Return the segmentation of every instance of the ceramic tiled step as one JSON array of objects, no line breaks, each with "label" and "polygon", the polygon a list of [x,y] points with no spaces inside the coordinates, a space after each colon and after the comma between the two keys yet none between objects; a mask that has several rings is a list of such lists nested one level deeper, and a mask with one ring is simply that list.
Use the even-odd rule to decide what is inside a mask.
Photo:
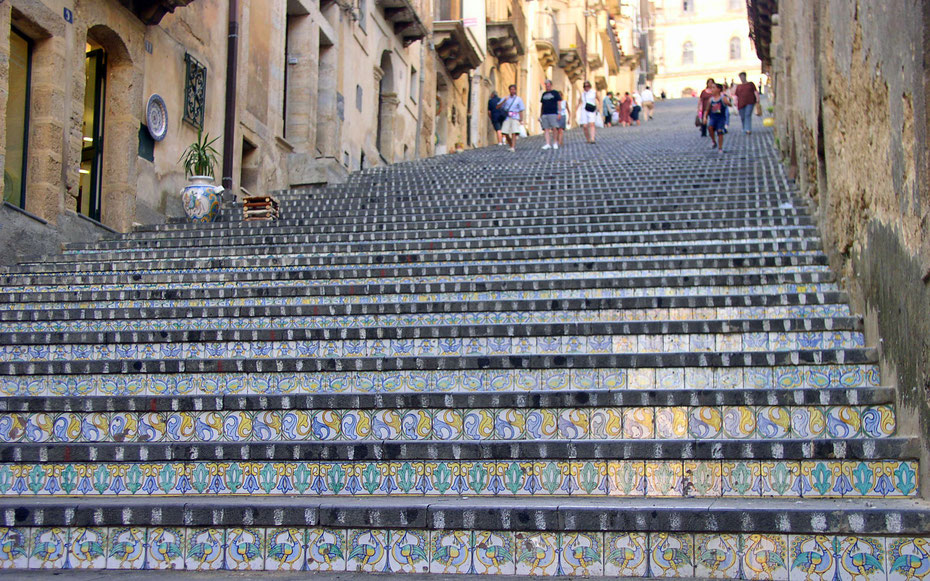
[{"label": "ceramic tiled step", "polygon": [[564,497],[797,498],[840,498],[849,499],[916,498],[918,493],[918,463],[899,459],[881,459],[876,461],[792,460],[651,460],[618,461],[596,460],[526,460],[435,461],[385,461],[335,462],[242,460],[154,462],[82,463],[0,464],[0,497],[74,496],[81,497],[164,497],[168,496],[313,497],[369,498],[374,497]]},{"label": "ceramic tiled step", "polygon": [[84,333],[0,333],[0,362],[93,361],[141,361],[219,359],[283,359],[305,357],[377,357],[531,355],[750,352],[861,348],[866,344],[857,318],[679,322],[524,324],[384,328],[270,329],[223,331],[181,330]]},{"label": "ceramic tiled step", "polygon": [[[51,280],[47,284],[6,286],[0,296],[0,311],[12,309],[17,302],[32,303],[29,308],[41,308],[42,303],[83,302],[87,308],[104,307],[108,301],[179,301],[228,299],[230,304],[269,304],[283,298],[301,300],[309,297],[342,297],[380,296],[383,304],[387,295],[436,295],[432,300],[413,296],[402,302],[486,300],[502,300],[509,292],[514,300],[531,300],[534,295],[546,299],[574,296],[595,299],[598,291],[605,291],[604,297],[664,297],[646,300],[693,300],[708,293],[729,296],[745,295],[743,301],[752,300],[750,295],[764,294],[795,295],[821,292],[830,297],[837,292],[832,273],[826,266],[760,268],[749,274],[736,269],[687,269],[651,274],[647,271],[628,273],[607,270],[586,273],[582,276],[571,272],[534,272],[475,274],[388,276],[326,278],[322,277],[272,280],[244,275],[235,280],[189,282],[182,278],[177,281],[140,282],[135,280],[84,284],[72,279],[68,284]],[[319,298],[313,304],[326,302]]]},{"label": "ceramic tiled step", "polygon": [[[614,578],[670,576],[693,578],[754,576],[788,580],[789,574],[804,576],[812,568],[790,558],[789,554],[824,555],[827,566],[819,568],[832,576],[842,569],[833,556],[852,554],[873,559],[882,573],[889,570],[892,579],[906,578],[913,566],[927,562],[921,537],[862,532],[838,535],[813,533],[778,534],[647,532],[532,532],[365,528],[352,529],[311,526],[208,526],[117,526],[0,528],[0,538],[9,551],[0,562],[13,568],[126,569],[158,570],[172,580],[188,575],[222,575],[234,571],[290,571],[331,581],[347,575],[372,576],[480,574],[499,577],[553,575]],[[18,579],[43,579],[17,570]],[[103,578],[117,577],[122,572],[110,571]],[[54,549],[39,552],[36,547]]]},{"label": "ceramic tiled step", "polygon": [[[538,310],[506,310],[498,303],[469,305],[444,303],[433,309],[405,309],[407,314],[382,314],[383,310],[368,305],[356,312],[345,305],[338,305],[326,311],[333,314],[302,315],[304,308],[294,308],[292,314],[284,314],[274,307],[250,307],[227,312],[227,308],[165,309],[164,318],[152,318],[153,312],[140,309],[115,310],[105,319],[99,319],[100,309],[92,309],[66,313],[54,312],[55,317],[47,320],[15,321],[11,322],[0,319],[0,333],[83,333],[193,330],[200,331],[215,330],[361,328],[382,328],[512,324],[546,324],[684,321],[733,321],[741,319],[775,319],[843,317],[849,316],[849,307],[842,303],[783,306],[671,308],[609,309],[598,310],[596,305],[585,305],[580,310],[552,310],[551,300],[547,306],[533,301],[528,307],[544,307]],[[466,311],[461,306],[473,307]],[[607,303],[611,301],[589,301]]]},{"label": "ceramic tiled step", "polygon": [[[103,260],[150,260],[154,258],[196,258],[201,257],[269,253],[272,245],[282,245],[277,255],[302,254],[337,254],[346,253],[363,254],[394,251],[401,252],[473,251],[484,248],[517,248],[527,250],[546,248],[576,248],[594,245],[609,245],[621,254],[651,255],[683,252],[684,243],[657,243],[654,236],[647,235],[632,237],[626,234],[605,233],[574,235],[563,235],[553,232],[545,236],[522,234],[516,230],[505,236],[499,231],[491,231],[475,239],[450,238],[447,232],[423,233],[415,240],[364,242],[321,242],[319,236],[274,236],[228,237],[224,239],[201,239],[195,247],[185,240],[165,241],[156,248],[137,247],[115,250],[103,250],[72,252],[57,258],[57,262]],[[786,252],[820,250],[820,241],[812,237],[786,236],[772,240],[754,240],[748,237],[735,235],[734,231],[723,230],[712,236],[710,232],[702,236],[689,229],[687,237],[693,237],[691,253],[764,251]]]},{"label": "ceramic tiled step", "polygon": [[[121,271],[170,270],[185,266],[189,269],[206,268],[260,268],[264,266],[302,266],[375,265],[451,263],[482,264],[492,260],[506,266],[512,262],[546,260],[553,262],[624,257],[627,264],[638,259],[672,257],[681,260],[697,260],[703,258],[721,260],[728,258],[752,260],[758,257],[784,257],[823,256],[817,244],[801,242],[802,233],[797,231],[770,229],[770,236],[759,236],[750,231],[694,233],[678,236],[681,240],[695,242],[694,246],[666,244],[644,249],[645,243],[638,238],[669,238],[675,235],[661,235],[634,237],[618,236],[619,241],[585,242],[570,241],[564,245],[540,238],[520,244],[483,247],[479,244],[469,247],[442,250],[437,248],[399,253],[403,246],[382,250],[376,247],[355,252],[351,245],[327,245],[322,247],[294,248],[299,252],[269,252],[266,246],[245,256],[210,249],[206,252],[148,252],[156,257],[137,258],[115,255],[90,253],[76,257],[72,255],[65,261],[27,263],[7,269],[9,274],[30,273],[34,274],[98,272],[102,270]],[[764,243],[766,237],[775,238],[770,243]],[[733,239],[750,242],[728,242]]]},{"label": "ceramic tiled step", "polygon": [[[705,367],[699,357],[692,366],[648,367],[644,365],[634,368],[516,369],[496,370],[476,369],[454,370],[440,369],[388,371],[263,371],[259,373],[231,370],[197,373],[189,375],[153,370],[141,375],[130,370],[119,373],[109,370],[98,373],[39,373],[35,368],[27,369],[32,375],[0,376],[0,393],[6,396],[49,397],[52,410],[66,411],[54,406],[61,396],[94,397],[224,396],[301,397],[336,394],[409,394],[440,393],[445,398],[457,393],[467,394],[488,393],[503,397],[512,392],[520,395],[535,391],[552,392],[580,390],[630,391],[640,393],[656,389],[661,397],[666,392],[682,389],[756,390],[777,389],[793,393],[800,389],[829,390],[848,390],[851,399],[860,389],[880,387],[881,381],[877,365],[868,362],[836,364],[799,364],[788,361],[780,365],[737,367]],[[774,405],[767,401],[752,400],[754,405]],[[661,400],[672,406],[674,401]]]},{"label": "ceramic tiled step", "polygon": [[290,251],[274,252],[263,246],[246,247],[230,248],[209,247],[197,249],[124,251],[70,255],[64,260],[51,261],[31,270],[27,262],[20,266],[20,272],[77,272],[98,271],[109,263],[114,271],[150,270],[154,268],[241,265],[237,260],[246,252],[251,265],[265,264],[305,266],[309,265],[406,264],[429,264],[436,262],[486,263],[488,255],[498,257],[503,265],[516,260],[531,260],[548,257],[558,260],[573,258],[580,260],[614,257],[624,267],[635,259],[718,259],[724,257],[742,258],[808,256],[822,256],[819,243],[795,239],[781,239],[768,242],[711,242],[703,241],[679,245],[645,245],[595,241],[558,244],[563,240],[500,240],[500,245],[492,245],[497,239],[490,238],[482,242],[468,243],[457,246],[436,242],[431,249],[428,244],[388,243],[374,245],[334,244],[305,246],[287,245]]},{"label": "ceramic tiled step", "polygon": [[[486,218],[504,218],[528,214],[532,216],[561,215],[572,216],[593,213],[623,213],[639,216],[687,211],[728,211],[753,208],[780,209],[793,209],[795,202],[791,194],[767,193],[757,194],[747,191],[740,193],[707,192],[702,196],[677,196],[673,193],[658,199],[645,198],[651,203],[632,204],[617,195],[616,190],[611,189],[596,197],[587,200],[587,206],[578,207],[578,196],[572,196],[565,200],[546,201],[533,198],[517,203],[507,203],[506,199],[498,201],[476,200],[470,203],[425,206],[415,203],[386,208],[370,208],[365,211],[346,209],[321,208],[318,203],[309,203],[305,206],[285,210],[284,225],[303,224],[319,218],[343,221],[355,215],[379,220],[387,218],[397,221],[422,220],[446,220],[460,215],[487,214]],[[230,222],[235,223],[235,227],[243,227],[235,206],[230,206],[222,211],[219,221],[195,227],[207,229],[230,227]],[[154,230],[137,230],[135,234],[194,229],[190,222],[170,222],[159,226]]]},{"label": "ceramic tiled step", "polygon": [[[107,411],[21,411],[0,413],[0,443],[161,443],[262,442],[281,445],[301,441],[361,443],[371,440],[390,442],[435,441],[456,442],[678,440],[688,441],[741,440],[881,439],[895,436],[895,418],[891,390],[870,388],[825,391],[776,389],[770,386],[764,390],[670,390],[660,394],[641,392],[530,393],[517,396],[478,394],[438,397],[411,394],[304,396],[199,398],[193,397],[170,398],[173,410],[159,410],[159,401],[153,398],[143,407],[130,409],[110,398],[103,398]],[[44,407],[23,400],[10,402],[14,407],[32,409]],[[78,409],[95,408],[92,400]]]},{"label": "ceramic tiled step", "polygon": [[720,211],[667,212],[653,217],[630,213],[612,214],[584,208],[590,212],[567,216],[539,215],[539,212],[523,212],[521,217],[491,217],[481,213],[469,213],[454,218],[449,216],[431,221],[399,221],[393,215],[378,219],[371,217],[358,217],[354,220],[346,219],[318,219],[306,224],[286,225],[279,219],[273,227],[254,224],[229,224],[223,230],[191,229],[160,233],[156,236],[144,236],[140,233],[99,240],[93,243],[73,243],[67,245],[67,252],[102,249],[119,249],[141,247],[160,248],[188,243],[192,237],[205,242],[212,238],[225,238],[273,235],[284,236],[300,235],[304,236],[342,233],[387,232],[403,231],[420,232],[424,230],[455,231],[542,226],[561,228],[576,225],[600,226],[609,224],[617,228],[624,224],[624,230],[639,229],[657,229],[664,224],[675,224],[679,229],[696,228],[700,224],[711,225],[741,217],[745,224],[762,223],[777,219],[787,219],[799,225],[811,224],[810,218],[796,210],[748,208],[740,210]]},{"label": "ceramic tiled step", "polygon": [[[184,269],[185,263],[155,262],[146,270],[128,270],[113,274],[114,270],[104,265],[48,265],[49,272],[33,272],[11,273],[0,276],[0,285],[20,285],[47,284],[51,278],[69,274],[71,284],[109,283],[124,282],[127,276],[134,282],[207,282],[235,277],[238,281],[271,278],[297,280],[304,278],[374,278],[419,276],[516,274],[529,272],[574,273],[622,270],[628,271],[655,270],[679,271],[686,269],[741,269],[745,271],[770,267],[826,266],[827,258],[822,253],[804,254],[786,256],[746,255],[738,256],[726,255],[704,258],[617,259],[608,253],[603,256],[578,255],[572,256],[504,259],[510,252],[502,251],[496,254],[488,252],[481,261],[464,262],[455,253],[436,257],[447,259],[423,264],[415,255],[383,257],[399,262],[378,264],[381,257],[362,258],[354,263],[333,266],[325,259],[274,259],[254,260],[246,258],[204,259]],[[402,267],[404,257],[409,261]],[[345,262],[353,262],[351,256]],[[331,262],[340,262],[337,257]],[[554,252],[550,254],[570,254]]]},{"label": "ceramic tiled step", "polygon": [[769,498],[764,505],[757,499],[603,499],[467,498],[329,499],[296,498],[282,506],[279,498],[258,499],[158,498],[30,499],[31,510],[16,512],[17,498],[0,501],[5,526],[48,527],[50,522],[62,527],[184,527],[196,522],[198,527],[317,527],[370,529],[375,524],[425,531],[438,530],[599,531],[694,533],[726,533],[823,534],[827,531],[845,531],[859,535],[923,535],[930,527],[930,513],[927,502],[907,499],[875,499],[867,504],[837,499],[782,500]]}]

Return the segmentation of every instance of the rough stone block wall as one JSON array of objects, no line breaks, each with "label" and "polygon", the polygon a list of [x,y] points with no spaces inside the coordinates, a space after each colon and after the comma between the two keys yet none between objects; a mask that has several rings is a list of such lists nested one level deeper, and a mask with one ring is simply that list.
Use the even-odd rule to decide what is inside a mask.
[{"label": "rough stone block wall", "polygon": [[885,382],[898,384],[899,430],[905,435],[919,435],[924,445],[923,475],[926,479],[930,444],[930,185],[928,181],[926,80],[930,63],[930,0],[857,1],[813,3],[803,0],[782,0],[779,4],[779,23],[775,32],[775,71],[778,143],[818,221],[831,262],[852,297],[854,308],[865,316],[869,341],[881,348]]}]

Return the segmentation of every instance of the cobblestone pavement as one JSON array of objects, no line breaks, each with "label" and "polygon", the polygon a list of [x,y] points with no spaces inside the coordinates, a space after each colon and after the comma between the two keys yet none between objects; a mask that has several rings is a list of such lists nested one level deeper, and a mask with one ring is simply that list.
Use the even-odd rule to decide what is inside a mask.
[{"label": "cobblestone pavement", "polygon": [[571,130],[560,150],[542,150],[539,137],[519,141],[516,153],[495,147],[359,172],[345,184],[278,192],[281,220],[243,223],[241,207],[229,201],[215,223],[153,225],[0,272],[0,570],[0,578],[138,579],[345,579],[360,574],[454,574],[767,579],[919,579],[930,571],[928,506],[919,496],[917,443],[897,428],[894,389],[883,383],[875,352],[821,250],[818,234],[773,152],[773,135],[761,127],[748,136],[732,125],[721,155],[693,128],[693,101],[660,103],[656,120],[640,127],[599,129],[596,145]]}]

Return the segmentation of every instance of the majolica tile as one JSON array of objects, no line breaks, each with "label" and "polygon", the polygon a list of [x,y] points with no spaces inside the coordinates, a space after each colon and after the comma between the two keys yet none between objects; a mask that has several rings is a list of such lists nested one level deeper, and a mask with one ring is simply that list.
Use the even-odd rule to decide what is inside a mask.
[{"label": "majolica tile", "polygon": [[827,434],[833,438],[847,438],[856,437],[859,433],[861,425],[860,409],[854,406],[835,406],[826,409],[826,420]]},{"label": "majolica tile", "polygon": [[76,569],[102,569],[106,567],[108,547],[108,528],[84,528],[71,528],[69,543],[69,553],[66,559],[66,564]]},{"label": "majolica tile", "polygon": [[863,437],[874,438],[880,438],[893,436],[896,431],[895,413],[892,406],[888,405],[882,405],[878,406],[869,406],[864,408],[861,413],[861,428],[860,432]]},{"label": "majolica tile", "polygon": [[838,540],[834,537],[818,535],[789,535],[789,552],[790,570],[789,577],[792,581],[797,580],[820,579],[832,579],[837,569]]},{"label": "majolica tile", "polygon": [[30,534],[32,529],[8,528],[0,528],[0,569],[25,569],[29,567],[29,562],[32,551]]},{"label": "majolica tile", "polygon": [[734,579],[740,578],[741,559],[740,548],[741,540],[738,534],[728,534],[714,533],[710,534],[694,534],[694,576],[701,578]]},{"label": "majolica tile", "polygon": [[306,569],[310,571],[345,571],[349,555],[345,530],[320,528],[310,528],[305,531],[301,529],[270,529],[266,535],[268,550],[268,557],[266,557],[266,568],[269,559],[273,559],[279,564],[278,569],[298,570],[306,564]]},{"label": "majolica tile", "polygon": [[681,495],[688,497],[692,496],[701,497],[713,497],[720,496],[722,492],[722,470],[720,461],[713,460],[709,461],[693,461],[685,460],[683,464],[683,476],[681,482]]},{"label": "majolica tile", "polygon": [[800,462],[792,461],[762,461],[760,464],[762,495],[775,497],[792,496],[796,497],[800,495],[797,489],[797,480],[800,474]]},{"label": "majolica tile", "polygon": [[559,552],[561,547],[559,533],[551,532],[530,533],[526,532],[516,532],[515,536],[515,547],[516,575],[544,575],[551,576],[557,574],[560,564]]},{"label": "majolica tile", "polygon": [[560,567],[560,574],[571,576],[602,576],[604,572],[604,538],[603,533],[591,533],[561,532],[560,553],[561,562]]},{"label": "majolica tile", "polygon": [[62,569],[69,556],[68,546],[70,530],[69,528],[50,527],[30,529],[31,538],[28,546],[30,547],[29,568],[34,569]]},{"label": "majolica tile", "polygon": [[399,573],[421,573],[428,572],[430,568],[430,560],[429,556],[430,546],[430,531],[410,530],[387,530],[389,544],[388,555],[389,571]]},{"label": "majolica tile", "polygon": [[826,417],[823,409],[815,406],[801,406],[791,408],[791,415],[792,435],[797,438],[818,438],[824,435],[826,431]]},{"label": "majolica tile", "polygon": [[610,461],[607,466],[609,485],[609,494],[612,496],[643,496],[646,492],[645,469],[645,462],[638,460],[631,460],[629,461]]},{"label": "majolica tile", "polygon": [[780,406],[760,406],[756,411],[756,428],[755,433],[756,437],[766,439],[779,439],[791,437],[791,413],[789,408]]},{"label": "majolica tile", "polygon": [[646,495],[660,497],[681,496],[682,487],[683,467],[681,461],[645,461],[645,473]]},{"label": "majolica tile", "polygon": [[591,410],[590,423],[590,433],[589,435],[591,439],[618,439],[623,437],[623,423],[622,410],[619,408],[600,408]]},{"label": "majolica tile", "polygon": [[655,420],[653,408],[643,407],[623,408],[623,437],[627,439],[651,439],[655,437]]},{"label": "majolica tile", "polygon": [[721,434],[722,428],[722,415],[719,408],[703,406],[705,407],[698,407],[690,408],[689,413],[689,420],[688,431],[690,436],[697,439],[705,439],[716,438]]},{"label": "majolica tile", "polygon": [[649,533],[649,550],[650,554],[648,576],[665,578],[674,577],[694,577],[694,550],[692,534],[666,533]]},{"label": "majolica tile", "polygon": [[789,574],[788,539],[788,535],[762,534],[750,534],[742,536],[743,551],[742,549],[743,579],[754,580],[788,581]]},{"label": "majolica tile", "polygon": [[233,528],[226,531],[225,555],[224,556],[225,568],[229,570],[264,570],[266,548],[265,543],[265,530],[260,528]]},{"label": "majolica tile", "polygon": [[430,563],[429,568],[431,573],[439,574],[470,573],[475,573],[473,547],[475,531],[432,531],[430,545]]},{"label": "majolica tile", "polygon": [[[376,529],[350,529],[346,531],[347,537],[346,571],[383,572],[391,571],[388,558],[390,547],[389,531]],[[313,555],[313,540],[308,538],[308,557]]]},{"label": "majolica tile", "polygon": [[608,576],[625,577],[644,577],[647,573],[649,554],[649,539],[647,533],[624,533],[606,532],[604,536],[604,574]]},{"label": "majolica tile", "polygon": [[197,528],[188,530],[187,538],[185,568],[189,570],[219,570],[223,568],[225,553],[224,549],[227,530],[210,528],[206,529]]},{"label": "majolica tile", "polygon": [[740,368],[730,367],[714,368],[714,385],[716,389],[738,389],[743,387],[743,372]]},{"label": "majolica tile", "polygon": [[724,436],[731,439],[745,439],[750,438],[754,435],[756,427],[756,419],[755,408],[747,406],[727,406],[722,409],[722,424]]},{"label": "majolica tile", "polygon": [[[157,527],[143,530],[132,528],[111,529],[111,547],[108,568],[113,568],[110,564],[113,559],[120,564],[120,568],[135,568],[139,558],[137,551],[137,545],[143,540],[145,569],[164,570],[183,569],[185,565],[185,560],[187,548],[186,538],[187,530],[179,528]],[[118,543],[127,543],[127,545],[118,545]],[[124,567],[123,562],[131,567]]]},{"label": "majolica tile", "polygon": [[758,461],[721,461],[722,495],[727,496],[759,496],[760,483],[756,481],[760,476],[761,469]]},{"label": "majolica tile", "polygon": [[664,407],[655,409],[655,437],[661,439],[679,439],[687,437],[689,425],[689,409],[685,407]]},{"label": "majolica tile", "polygon": [[656,388],[655,371],[654,369],[637,368],[627,370],[628,378],[628,384],[630,389],[643,389],[647,390]]},{"label": "majolica tile", "polygon": [[[513,575],[516,571],[516,560],[520,547],[516,546],[513,532],[474,531],[471,548],[473,556],[473,572],[479,574]],[[434,536],[438,533],[434,532]]]},{"label": "majolica tile", "polygon": [[888,581],[910,581],[916,579],[927,579],[930,575],[930,554],[927,549],[928,541],[924,538],[900,537],[902,538],[886,537],[887,569],[886,567]]},{"label": "majolica tile", "polygon": [[873,537],[837,536],[837,542],[838,546],[837,565],[840,574],[842,578],[861,579],[868,581],[884,581],[887,577],[886,572],[885,539]]}]

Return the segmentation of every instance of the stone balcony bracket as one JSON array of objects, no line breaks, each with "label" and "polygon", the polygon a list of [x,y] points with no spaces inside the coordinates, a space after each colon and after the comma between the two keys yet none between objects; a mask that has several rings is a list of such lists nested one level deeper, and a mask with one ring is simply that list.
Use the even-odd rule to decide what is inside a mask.
[{"label": "stone balcony bracket", "polygon": [[457,79],[463,74],[480,66],[483,60],[483,56],[473,37],[468,31],[461,20],[452,21],[437,21],[433,23],[433,39],[437,55],[442,61],[445,68],[453,79]]},{"label": "stone balcony bracket", "polygon": [[386,20],[392,24],[394,29],[394,34],[401,37],[405,47],[426,37],[429,31],[424,24],[411,0],[377,0],[377,5],[382,8]]},{"label": "stone balcony bracket", "polygon": [[514,22],[488,22],[487,26],[488,48],[489,52],[501,62],[512,63],[518,63],[520,58],[526,51],[525,44],[520,30],[518,32]]}]

